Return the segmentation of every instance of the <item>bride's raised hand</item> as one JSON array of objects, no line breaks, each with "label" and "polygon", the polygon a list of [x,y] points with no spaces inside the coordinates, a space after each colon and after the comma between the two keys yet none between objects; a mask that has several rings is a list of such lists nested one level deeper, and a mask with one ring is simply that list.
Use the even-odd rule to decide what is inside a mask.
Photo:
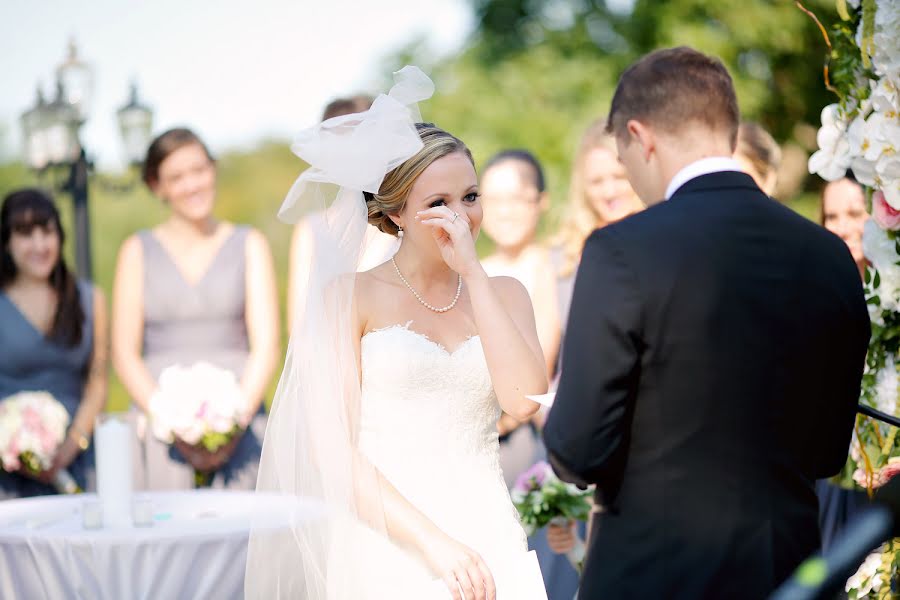
[{"label": "bride's raised hand", "polygon": [[480,266],[475,248],[475,244],[469,220],[464,213],[458,213],[445,205],[440,205],[417,213],[416,218],[423,224],[431,228],[433,237],[437,243],[445,263],[454,271],[464,277],[475,272]]},{"label": "bride's raised hand", "polygon": [[425,558],[432,570],[440,576],[447,586],[453,600],[496,600],[496,589],[492,574],[483,559],[473,550],[447,536],[442,536],[428,544],[425,553]]}]

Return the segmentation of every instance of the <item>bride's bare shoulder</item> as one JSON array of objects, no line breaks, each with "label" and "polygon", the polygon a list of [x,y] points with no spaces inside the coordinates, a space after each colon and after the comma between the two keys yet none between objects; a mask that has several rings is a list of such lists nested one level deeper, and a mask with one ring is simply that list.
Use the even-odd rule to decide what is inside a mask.
[{"label": "bride's bare shoulder", "polygon": [[355,278],[355,294],[357,302],[363,305],[370,305],[386,295],[396,285],[391,276],[395,274],[389,262],[375,267],[367,271],[356,273]]},{"label": "bride's bare shoulder", "polygon": [[391,285],[390,275],[394,272],[390,268],[390,264],[386,262],[369,270],[357,273],[355,281],[358,289],[365,289],[379,286],[380,285]]}]

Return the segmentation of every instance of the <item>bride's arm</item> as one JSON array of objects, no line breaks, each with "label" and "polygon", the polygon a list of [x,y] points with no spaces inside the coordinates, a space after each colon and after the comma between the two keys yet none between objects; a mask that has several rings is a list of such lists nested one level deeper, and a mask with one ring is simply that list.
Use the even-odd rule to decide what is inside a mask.
[{"label": "bride's arm", "polygon": [[[377,496],[371,486],[365,485],[367,477],[356,478],[357,506],[362,507],[381,507],[383,511],[383,522],[387,533],[394,542],[409,549],[422,556],[434,573],[444,581],[454,600],[496,600],[496,590],[492,575],[485,562],[478,553],[453,539],[441,530],[426,516],[413,505],[368,461],[360,453],[356,458],[364,463],[359,465],[357,470],[372,473],[378,479]],[[380,524],[382,515],[374,514],[362,514],[360,518],[371,524]],[[464,591],[465,595],[460,595],[460,588]]]},{"label": "bride's arm", "polygon": [[493,386],[502,410],[520,422],[526,421],[536,413],[540,405],[525,396],[545,394],[548,388],[546,365],[536,331],[534,312],[529,295],[521,283],[510,277],[489,278],[477,257],[468,217],[455,213],[445,204],[418,212],[416,217],[420,222],[433,228],[433,234],[446,264],[463,278],[472,304],[476,325],[484,351]]},{"label": "bride's arm", "polygon": [[519,281],[509,277],[489,278],[479,264],[471,272],[463,276],[472,304],[477,328],[485,354],[493,386],[502,410],[518,421],[526,421],[537,412],[540,405],[525,396],[547,393],[548,383],[543,354],[537,335],[533,308],[528,293]]}]

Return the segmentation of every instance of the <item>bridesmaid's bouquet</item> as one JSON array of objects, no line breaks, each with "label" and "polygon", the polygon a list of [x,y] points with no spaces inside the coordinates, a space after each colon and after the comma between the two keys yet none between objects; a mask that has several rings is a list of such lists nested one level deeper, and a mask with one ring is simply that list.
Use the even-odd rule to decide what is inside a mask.
[{"label": "bridesmaid's bouquet", "polygon": [[590,515],[591,507],[590,501],[591,491],[582,490],[573,484],[565,483],[557,477],[548,463],[540,461],[527,470],[518,477],[511,492],[511,498],[518,512],[524,529],[529,536],[552,522],[559,523],[570,521],[586,521]]},{"label": "bridesmaid's bouquet", "polygon": [[[580,489],[573,484],[565,483],[557,477],[548,463],[540,461],[524,472],[518,477],[511,492],[511,498],[519,514],[521,522],[528,536],[532,535],[538,530],[550,524],[568,527],[570,521],[586,521],[591,513],[590,491]],[[583,542],[576,537],[576,544],[566,555],[573,567],[580,571],[585,551]]]},{"label": "bridesmaid's bouquet", "polygon": [[[48,469],[52,466],[55,453],[64,440],[70,419],[64,406],[46,391],[25,391],[0,400],[0,460],[3,470],[10,472],[25,471],[35,476]],[[67,470],[59,469],[52,484],[61,493],[77,493],[82,491]]]},{"label": "bridesmaid's bouquet", "polygon": [[152,431],[157,438],[167,443],[173,443],[176,438],[192,446],[201,447],[212,454],[229,443],[240,430],[245,403],[236,377],[232,372],[204,362],[199,362],[189,367],[177,365],[166,368],[160,375],[158,390],[150,400],[149,411]]}]

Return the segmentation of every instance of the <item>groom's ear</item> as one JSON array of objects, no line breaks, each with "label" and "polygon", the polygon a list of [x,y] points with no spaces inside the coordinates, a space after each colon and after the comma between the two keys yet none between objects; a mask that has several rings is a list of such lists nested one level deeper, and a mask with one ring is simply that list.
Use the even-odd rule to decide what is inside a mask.
[{"label": "groom's ear", "polygon": [[626,122],[626,127],[630,143],[636,143],[640,145],[640,152],[642,157],[645,162],[649,162],[651,155],[656,151],[656,138],[651,128],[639,121],[633,119]]}]

